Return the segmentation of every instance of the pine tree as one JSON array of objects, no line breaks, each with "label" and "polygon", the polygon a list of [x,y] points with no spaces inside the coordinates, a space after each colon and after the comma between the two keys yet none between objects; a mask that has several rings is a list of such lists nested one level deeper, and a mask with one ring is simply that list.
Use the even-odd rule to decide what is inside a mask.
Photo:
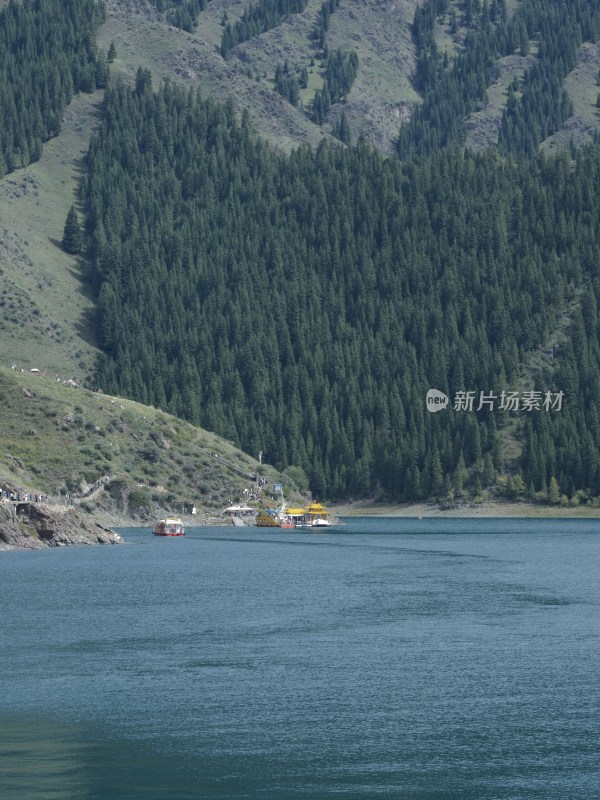
[{"label": "pine tree", "polygon": [[553,476],[551,476],[548,492],[548,500],[551,504],[556,505],[560,502],[560,491],[558,483],[556,478]]},{"label": "pine tree", "polygon": [[339,122],[334,134],[337,138],[345,144],[350,145],[351,143],[351,132],[349,124],[345,112],[342,112]]},{"label": "pine tree", "polygon": [[74,206],[72,205],[69,210],[66,220],[63,233],[62,242],[63,249],[68,253],[75,255],[81,252],[83,244],[82,232]]},{"label": "pine tree", "polygon": [[435,447],[431,460],[431,467],[430,490],[434,496],[438,495],[443,485],[444,480],[444,476],[438,449]]},{"label": "pine tree", "polygon": [[462,451],[461,450],[459,457],[457,465],[454,474],[454,487],[458,493],[462,492],[465,482],[468,476]]}]

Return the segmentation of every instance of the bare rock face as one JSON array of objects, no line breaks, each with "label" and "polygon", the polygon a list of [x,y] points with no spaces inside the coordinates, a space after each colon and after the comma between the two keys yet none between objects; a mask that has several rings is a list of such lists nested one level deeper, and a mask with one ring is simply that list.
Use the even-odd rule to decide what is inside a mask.
[{"label": "bare rock face", "polygon": [[29,502],[6,508],[0,513],[0,549],[37,549],[48,547],[89,544],[118,544],[123,540],[118,534],[103,526],[90,520],[74,509],[57,509],[45,504]]},{"label": "bare rock face", "polygon": [[38,549],[44,546],[41,541],[31,538],[24,534],[14,519],[6,518],[4,514],[0,518],[0,550],[27,549]]}]

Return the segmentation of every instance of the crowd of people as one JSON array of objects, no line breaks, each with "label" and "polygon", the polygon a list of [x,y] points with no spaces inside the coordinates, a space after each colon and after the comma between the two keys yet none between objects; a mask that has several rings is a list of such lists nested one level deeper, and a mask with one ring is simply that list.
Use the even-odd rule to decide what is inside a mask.
[{"label": "crowd of people", "polygon": [[110,476],[103,476],[82,492],[68,492],[63,495],[59,495],[51,497],[45,494],[40,494],[0,487],[0,502],[11,502],[16,503],[20,502],[55,503],[68,503],[74,500],[87,498],[110,480]]},{"label": "crowd of people", "polygon": [[4,501],[17,502],[48,502],[48,495],[35,494],[17,491],[17,492],[6,489],[0,488],[0,502]]}]

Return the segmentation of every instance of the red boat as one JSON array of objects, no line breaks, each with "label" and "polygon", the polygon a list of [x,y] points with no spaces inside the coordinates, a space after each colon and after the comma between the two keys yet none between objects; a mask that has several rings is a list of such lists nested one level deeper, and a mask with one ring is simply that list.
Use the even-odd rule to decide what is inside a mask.
[{"label": "red boat", "polygon": [[157,536],[185,536],[185,531],[182,522],[178,519],[171,519],[163,519],[156,523],[153,533]]}]

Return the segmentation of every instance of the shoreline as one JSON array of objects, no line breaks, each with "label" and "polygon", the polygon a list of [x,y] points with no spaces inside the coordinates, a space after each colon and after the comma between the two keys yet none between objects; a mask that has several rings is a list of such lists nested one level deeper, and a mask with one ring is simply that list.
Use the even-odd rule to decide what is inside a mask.
[{"label": "shoreline", "polygon": [[337,517],[355,517],[366,516],[424,518],[462,517],[499,518],[565,518],[600,519],[600,508],[583,505],[575,507],[547,506],[522,502],[493,502],[462,504],[450,509],[442,509],[436,504],[421,503],[389,504],[359,502],[329,506],[331,514]]},{"label": "shoreline", "polygon": [[[60,506],[49,508],[44,504],[31,504],[31,508],[44,530],[39,534],[31,524],[27,524],[28,531],[17,522],[15,513],[12,523],[8,520],[0,521],[0,552],[30,550],[54,546],[119,543],[124,541],[118,531],[126,528],[147,529],[151,534],[153,523],[121,513],[104,510],[82,515],[69,506]],[[353,503],[333,505],[328,508],[333,519],[368,517],[418,519],[468,518],[577,519],[587,520],[600,519],[600,508],[585,505],[573,507],[549,506],[523,502],[501,502],[465,503],[449,509],[442,509],[438,504],[420,503],[388,504],[360,501]],[[233,522],[213,514],[201,513],[197,515],[179,515],[185,527],[190,528],[209,526],[228,527],[233,526]]]},{"label": "shoreline", "polygon": [[[573,507],[547,506],[524,502],[505,502],[464,503],[450,509],[441,509],[438,504],[424,502],[399,504],[371,503],[364,501],[358,501],[354,503],[327,505],[331,518],[349,517],[432,518],[456,517],[473,518],[536,518],[600,519],[600,508],[584,505]],[[148,528],[151,533],[155,522],[113,513],[99,512],[91,515],[94,520],[112,529],[121,528]],[[207,526],[230,527],[234,525],[231,519],[214,514],[200,513],[196,515],[175,514],[182,521],[186,529]]]}]

